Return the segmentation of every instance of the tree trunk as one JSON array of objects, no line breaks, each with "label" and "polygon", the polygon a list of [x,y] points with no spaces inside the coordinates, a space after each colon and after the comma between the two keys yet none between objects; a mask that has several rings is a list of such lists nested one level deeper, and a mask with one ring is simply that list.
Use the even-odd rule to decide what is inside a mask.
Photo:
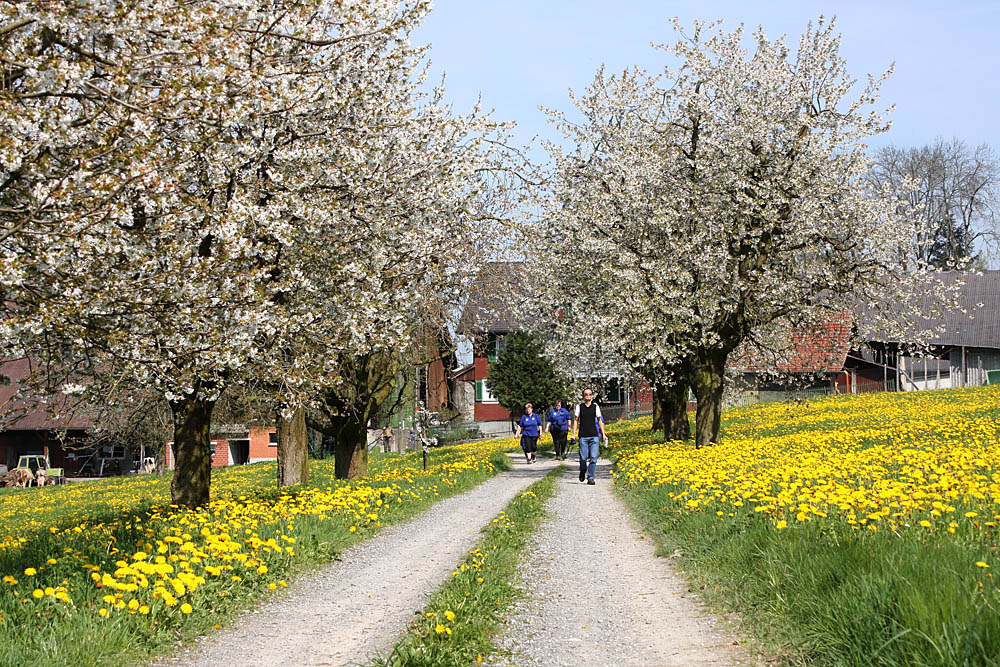
[{"label": "tree trunk", "polygon": [[367,423],[344,417],[340,422],[335,445],[335,478],[340,479],[353,479],[368,475]]},{"label": "tree trunk", "polygon": [[210,494],[211,460],[210,440],[211,436],[211,415],[216,402],[204,400],[196,392],[181,399],[170,402],[173,416],[174,430],[173,452],[175,465],[171,485],[172,504],[194,508],[208,503]]},{"label": "tree trunk", "polygon": [[345,381],[339,386],[325,391],[323,395],[320,410],[307,416],[309,426],[334,439],[335,476],[339,479],[351,479],[367,475],[368,467],[367,428],[370,421],[379,414],[380,407],[391,397],[399,365],[399,359],[396,351],[383,351],[342,359],[338,365]]},{"label": "tree trunk", "polygon": [[716,349],[699,350],[692,360],[693,366],[690,379],[692,388],[698,401],[696,416],[696,448],[717,443],[719,438],[724,377],[724,371],[728,355],[728,351]]},{"label": "tree trunk", "polygon": [[305,415],[305,408],[299,407],[293,413],[290,419],[285,419],[279,409],[277,416],[277,473],[279,486],[288,486],[298,484],[304,484],[308,482],[308,446]]},{"label": "tree trunk", "polygon": [[659,384],[655,385],[654,415],[657,408],[660,415],[660,423],[659,428],[663,430],[666,440],[687,440],[691,438],[691,432],[687,412],[688,384],[679,380],[668,386]]},{"label": "tree trunk", "polygon": [[658,383],[653,385],[654,397],[652,407],[652,423],[651,430],[655,432],[658,431],[665,431],[663,406],[660,400],[661,387]]}]

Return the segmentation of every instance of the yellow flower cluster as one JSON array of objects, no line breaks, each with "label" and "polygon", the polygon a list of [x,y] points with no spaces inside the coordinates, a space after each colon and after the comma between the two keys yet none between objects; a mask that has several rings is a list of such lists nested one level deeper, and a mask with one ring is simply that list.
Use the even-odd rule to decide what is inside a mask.
[{"label": "yellow flower cluster", "polygon": [[722,444],[697,450],[688,443],[657,441],[646,418],[613,426],[613,457],[617,459],[616,482],[623,485],[667,485],[671,511],[712,512],[724,520],[751,511],[772,521],[779,530],[794,522],[839,521],[860,530],[917,531],[995,530],[1000,516],[1000,386],[907,393],[883,393],[823,398],[799,405],[783,403],[758,404],[730,411],[724,416]]},{"label": "yellow flower cluster", "polygon": [[[311,523],[306,535],[318,525],[355,534],[380,528],[384,513],[394,506],[432,498],[470,471],[488,472],[492,456],[514,445],[510,439],[456,446],[436,452],[426,472],[418,455],[374,457],[368,478],[348,482],[333,480],[333,461],[315,461],[310,464],[314,486],[274,489],[274,464],[266,464],[214,471],[211,503],[196,511],[167,504],[167,477],[139,477],[45,488],[6,495],[0,509],[0,523],[9,534],[0,538],[0,564],[18,561],[17,570],[2,577],[0,609],[8,617],[13,606],[58,602],[74,608],[82,604],[100,620],[126,614],[156,618],[190,614],[207,599],[231,595],[236,587],[266,584],[271,591],[287,585],[276,578],[296,556],[297,541],[304,522]],[[40,562],[18,562],[20,553],[38,553],[35,541],[60,550]],[[41,584],[26,594],[17,586],[20,574]]]}]

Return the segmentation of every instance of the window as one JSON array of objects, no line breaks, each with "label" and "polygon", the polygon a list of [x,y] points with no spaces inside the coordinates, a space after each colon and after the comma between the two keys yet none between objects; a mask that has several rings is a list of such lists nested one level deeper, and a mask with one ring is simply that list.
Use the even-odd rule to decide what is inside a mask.
[{"label": "window", "polygon": [[490,363],[496,362],[499,354],[502,352],[505,347],[504,335],[492,334],[492,333],[488,335],[487,346],[487,356]]},{"label": "window", "polygon": [[277,433],[272,431],[269,435],[269,446],[277,447],[278,442]]},{"label": "window", "polygon": [[620,381],[616,379],[609,382],[606,387],[605,394],[605,403],[622,403],[622,393],[620,383]]},{"label": "window", "polygon": [[498,403],[498,401],[490,392],[485,380],[477,380],[475,387],[475,400],[478,402],[494,404]]}]

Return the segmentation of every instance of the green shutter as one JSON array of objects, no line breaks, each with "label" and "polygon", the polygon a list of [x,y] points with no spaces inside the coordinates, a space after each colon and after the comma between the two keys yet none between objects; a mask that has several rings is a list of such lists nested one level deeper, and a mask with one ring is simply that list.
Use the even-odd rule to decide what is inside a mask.
[{"label": "green shutter", "polygon": [[483,381],[478,379],[475,383],[475,401],[480,402],[482,401],[483,393]]}]

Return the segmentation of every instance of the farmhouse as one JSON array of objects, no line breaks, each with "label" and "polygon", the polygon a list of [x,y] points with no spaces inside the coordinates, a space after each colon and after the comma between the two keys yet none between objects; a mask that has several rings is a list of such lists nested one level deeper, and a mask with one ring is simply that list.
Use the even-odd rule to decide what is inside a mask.
[{"label": "farmhouse", "polygon": [[[27,358],[0,361],[0,427],[0,464],[10,468],[16,465],[20,455],[47,455],[51,466],[63,468],[68,476],[76,474],[92,452],[76,448],[86,446],[92,424],[88,416],[82,415],[71,409],[63,397],[55,397],[48,403],[43,404],[24,401],[18,394],[20,384],[36,367],[35,362]],[[109,458],[119,453],[112,448],[106,452],[102,449],[100,454],[108,454]]]},{"label": "farmhouse", "polygon": [[[768,364],[758,359],[738,360],[732,365],[741,371],[743,395],[732,399],[731,403],[773,399],[787,396],[788,392],[849,393],[876,391],[908,391],[970,386],[1000,383],[1000,271],[950,272],[943,274],[946,283],[954,287],[958,309],[941,308],[928,299],[923,315],[901,325],[902,337],[878,332],[865,337],[863,346],[851,345],[852,332],[865,323],[844,313],[832,316],[817,326],[799,328],[792,332],[791,352],[784,361]],[[934,332],[926,339],[927,349],[918,354],[909,349],[904,339],[925,331]],[[797,375],[810,380],[804,383],[792,382]]]},{"label": "farmhouse", "polygon": [[[490,391],[488,386],[489,366],[503,353],[505,337],[523,328],[524,316],[515,312],[511,305],[513,299],[505,297],[527,291],[520,277],[522,262],[493,262],[485,267],[478,288],[465,304],[457,332],[471,339],[473,350],[473,362],[453,372],[456,404],[467,421],[475,421],[482,433],[513,433],[512,414],[502,407]],[[604,369],[592,375],[604,389],[598,400],[609,422],[623,416],[652,410],[652,393],[647,383],[632,385],[625,380],[626,374],[614,369]]]},{"label": "farmhouse", "polygon": [[[899,385],[902,390],[974,386],[1000,383],[1000,271],[950,272],[944,274],[946,282],[957,286],[956,299],[960,309],[935,312],[915,322],[912,326],[935,331],[928,341],[931,347],[932,358],[905,355],[900,350],[896,367]],[[873,343],[901,349],[898,341],[887,336]]]}]

